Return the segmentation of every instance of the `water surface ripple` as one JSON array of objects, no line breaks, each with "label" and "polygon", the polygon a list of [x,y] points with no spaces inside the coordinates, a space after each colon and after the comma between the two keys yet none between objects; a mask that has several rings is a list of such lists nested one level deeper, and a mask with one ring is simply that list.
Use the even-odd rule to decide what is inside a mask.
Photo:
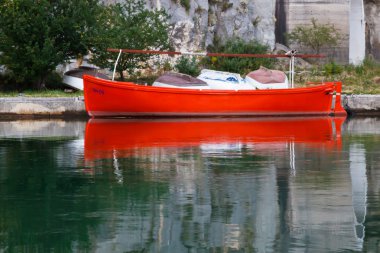
[{"label": "water surface ripple", "polygon": [[176,120],[172,119],[132,120],[91,119],[87,122],[46,120],[0,122],[0,252],[380,252],[380,118],[327,118],[252,118]]}]

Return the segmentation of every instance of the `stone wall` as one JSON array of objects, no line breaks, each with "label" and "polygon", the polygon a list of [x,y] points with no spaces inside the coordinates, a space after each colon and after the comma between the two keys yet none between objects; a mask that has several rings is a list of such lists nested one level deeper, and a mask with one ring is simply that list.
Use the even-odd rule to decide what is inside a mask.
[{"label": "stone wall", "polygon": [[366,51],[367,55],[371,55],[376,59],[380,61],[380,0],[364,0],[365,7],[366,25]]},{"label": "stone wall", "polygon": [[[320,23],[325,24],[333,24],[336,29],[344,36],[348,39],[349,33],[349,24],[350,0],[332,0],[328,1],[322,0],[287,0],[288,7],[287,28],[288,31],[292,31],[296,26],[311,24],[311,19],[314,18]],[[343,40],[336,48],[322,48],[322,52],[332,58],[339,62],[348,62],[348,55],[349,47],[348,40]],[[300,48],[303,53],[308,51],[304,48]],[[314,53],[310,51],[307,53]]]}]

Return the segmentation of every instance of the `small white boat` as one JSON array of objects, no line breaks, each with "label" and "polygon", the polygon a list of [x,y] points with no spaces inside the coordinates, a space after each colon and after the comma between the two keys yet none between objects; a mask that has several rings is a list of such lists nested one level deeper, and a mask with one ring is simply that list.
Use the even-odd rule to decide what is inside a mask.
[{"label": "small white boat", "polygon": [[110,80],[108,76],[98,72],[98,69],[96,68],[84,66],[80,66],[80,67],[73,69],[70,70],[64,73],[63,79],[63,83],[75,89],[79,90],[83,90],[83,75],[88,75],[98,77],[103,79]]}]

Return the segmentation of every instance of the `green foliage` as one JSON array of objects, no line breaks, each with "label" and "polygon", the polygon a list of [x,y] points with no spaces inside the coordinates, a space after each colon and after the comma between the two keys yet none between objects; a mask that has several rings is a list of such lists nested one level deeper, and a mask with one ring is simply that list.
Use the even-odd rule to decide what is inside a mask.
[{"label": "green foliage", "polygon": [[180,0],[180,4],[188,11],[189,11],[191,6],[190,5],[190,0]]},{"label": "green foliage", "polygon": [[341,74],[343,70],[342,66],[339,65],[334,62],[330,62],[332,63],[325,64],[324,67],[325,74],[329,76],[332,75],[334,75]]},{"label": "green foliage", "polygon": [[353,73],[358,76],[362,76],[368,73],[369,72],[373,72],[373,70],[379,69],[379,64],[374,61],[373,59],[369,58],[365,58],[361,65],[355,66],[350,64],[350,65],[345,66],[345,70],[346,72],[351,74]]},{"label": "green foliage", "polygon": [[190,58],[185,56],[181,56],[177,61],[175,65],[175,67],[180,73],[187,74],[193,76],[198,76],[200,73],[200,69],[197,62],[196,57],[192,57],[190,60]]},{"label": "green foliage", "polygon": [[[211,58],[205,58],[202,63],[208,68],[237,73],[239,73],[243,75],[249,73],[250,71],[258,69],[261,65],[269,68],[273,67],[274,59],[268,58],[254,58],[226,57],[213,57]],[[209,51],[212,52],[233,53],[238,54],[267,54],[269,50],[269,47],[260,43],[256,41],[251,41],[247,42],[239,38],[233,38],[228,40],[222,46],[218,39],[213,40],[215,43],[213,47],[209,47]]]},{"label": "green foliage", "polygon": [[55,69],[57,65],[63,63],[67,60],[80,54],[86,54],[88,46],[88,35],[91,35],[91,25],[96,21],[96,14],[99,10],[97,0],[55,1],[44,0],[4,0],[0,2],[0,48],[0,65],[4,65],[8,71],[10,76],[18,83],[22,83],[36,88],[40,88],[44,87],[46,76]]},{"label": "green foliage", "polygon": [[233,7],[233,3],[229,3],[228,1],[224,1],[222,4],[222,12],[228,11],[227,10],[232,8]]},{"label": "green foliage", "polygon": [[[145,2],[141,0],[128,0],[126,2],[105,7],[99,18],[98,25],[96,25],[96,32],[93,38],[93,47],[91,48],[92,56],[92,63],[100,67],[113,69],[117,54],[107,52],[107,48],[147,49],[161,50],[165,50],[169,48],[168,28],[169,28],[168,20],[168,16],[164,10],[157,10],[153,11],[145,9]],[[126,70],[131,76],[136,70],[146,68],[148,65],[147,61],[153,56],[144,54],[122,54],[117,67],[117,71],[120,75],[120,79],[124,79],[123,71]]]},{"label": "green foliage", "polygon": [[290,43],[296,43],[302,46],[312,49],[315,53],[319,54],[322,47],[327,46],[336,46],[341,39],[343,38],[339,31],[331,24],[320,24],[315,18],[311,18],[311,26],[306,26],[302,25],[295,27],[292,32],[285,35]]},{"label": "green foliage", "polygon": [[7,72],[0,72],[0,91],[8,91],[17,90],[20,88],[13,84],[17,83],[16,82],[13,76],[9,74],[8,70]]},{"label": "green foliage", "polygon": [[46,76],[45,83],[47,89],[58,89],[62,90],[67,87],[67,86],[62,83],[62,78],[57,72],[53,71]]},{"label": "green foliage", "polygon": [[162,65],[162,69],[165,71],[171,71],[173,68],[171,64],[167,59]]}]

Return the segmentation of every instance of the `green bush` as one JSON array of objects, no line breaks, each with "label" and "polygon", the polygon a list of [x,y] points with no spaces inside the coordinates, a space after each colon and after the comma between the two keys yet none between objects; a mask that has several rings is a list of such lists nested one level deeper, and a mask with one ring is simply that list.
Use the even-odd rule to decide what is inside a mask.
[{"label": "green bush", "polygon": [[180,0],[180,4],[187,10],[185,11],[189,11],[191,6],[190,5],[190,0]]},{"label": "green bush", "polygon": [[330,62],[332,63],[325,64],[324,67],[325,74],[329,76],[332,75],[334,75],[341,74],[343,70],[342,66],[339,65],[334,62]]},{"label": "green bush", "polygon": [[48,74],[55,70],[56,66],[80,54],[86,54],[89,46],[88,36],[91,34],[93,26],[96,20],[96,16],[100,6],[97,0],[55,1],[42,0],[38,1],[24,0],[5,0],[0,2],[0,53],[0,65],[4,65],[8,71],[10,76],[15,80],[14,84],[24,84],[30,88],[43,88]]},{"label": "green bush", "polygon": [[337,45],[339,41],[343,39],[343,35],[339,31],[333,24],[323,24],[319,23],[317,19],[313,18],[311,20],[311,25],[307,26],[303,25],[296,26],[290,33],[286,34],[287,40],[291,43],[295,43],[299,45],[304,46],[313,50],[317,54],[319,54],[322,47],[329,46],[327,47],[332,47]]},{"label": "green bush", "polygon": [[193,76],[198,76],[200,72],[200,69],[195,56],[191,58],[185,56],[181,56],[177,61],[175,65],[175,67],[180,73],[187,74]]},{"label": "green bush", "polygon": [[45,81],[46,87],[46,88],[51,89],[60,89],[62,90],[68,87],[62,82],[62,77],[56,72],[52,72],[48,74]]},{"label": "green bush", "polygon": [[[230,57],[208,57],[203,60],[202,64],[207,68],[237,73],[244,75],[252,71],[257,69],[261,66],[272,68],[275,61],[273,58],[252,58]],[[241,54],[269,54],[269,47],[258,42],[253,40],[247,42],[239,38],[233,38],[228,40],[222,46],[217,38],[214,42],[215,42],[214,46],[208,48],[210,52],[226,53]]]},{"label": "green bush", "polygon": [[18,87],[15,86],[15,79],[9,73],[5,72],[4,73],[0,73],[0,91],[6,91],[17,90]]}]

